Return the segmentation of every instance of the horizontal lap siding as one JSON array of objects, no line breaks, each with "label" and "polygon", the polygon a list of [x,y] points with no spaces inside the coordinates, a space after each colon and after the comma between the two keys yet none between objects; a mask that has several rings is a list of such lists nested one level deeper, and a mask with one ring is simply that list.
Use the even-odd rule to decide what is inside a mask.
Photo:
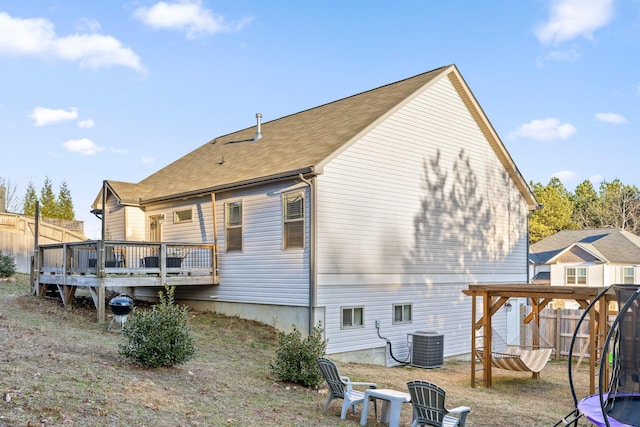
[{"label": "horizontal lap siding", "polygon": [[126,240],[139,241],[143,241],[145,234],[145,213],[140,208],[136,207],[126,207]]},{"label": "horizontal lap siding", "polygon": [[[279,185],[271,185],[255,189],[216,194],[216,211],[220,284],[210,289],[202,290],[196,289],[190,294],[195,298],[203,298],[223,302],[234,302],[299,306],[308,306],[309,300],[309,244],[308,196],[305,196],[306,232],[307,248],[283,250],[282,193],[301,189],[308,193],[305,185],[287,183]],[[212,203],[210,196],[171,204],[158,205],[148,211],[147,216],[165,214],[162,226],[163,241],[173,241],[213,243],[214,239],[213,230]],[[227,252],[225,244],[225,205],[226,201],[243,201],[243,252]],[[193,221],[173,224],[173,212],[182,209],[193,208],[192,215]]]},{"label": "horizontal lap siding", "polygon": [[[443,285],[431,284],[432,285],[404,284],[335,286],[320,286],[318,297],[326,307],[325,315],[327,319],[325,331],[328,338],[327,354],[348,351],[352,351],[385,346],[386,341],[378,337],[375,325],[376,320],[380,320],[380,335],[390,340],[394,357],[402,361],[406,359],[408,354],[407,335],[416,331],[435,331],[445,335],[444,350],[444,357],[468,353],[471,318],[471,301],[462,294],[461,290],[466,288],[467,283],[452,283]],[[341,307],[359,305],[353,298],[353,291],[359,292],[363,297],[361,301],[364,307],[364,328],[341,330],[339,322]],[[412,319],[411,323],[393,324],[393,303],[412,303]],[[388,353],[388,364],[395,364]],[[337,323],[328,319],[338,319]]]},{"label": "horizontal lap siding", "polygon": [[[284,184],[264,187],[258,190],[217,195],[216,212],[218,220],[219,258],[221,283],[216,292],[219,301],[238,302],[299,306],[309,306],[309,253],[308,249],[309,235],[309,204],[307,187],[296,184]],[[305,190],[306,240],[308,246],[304,249],[293,249],[283,250],[282,194],[294,190]],[[241,200],[243,204],[243,252],[226,252],[225,241],[225,202],[231,202]]]},{"label": "horizontal lap siding", "polygon": [[[160,204],[147,208],[147,225],[149,216],[160,215],[165,215],[161,225],[162,229],[162,241],[171,242],[208,243],[214,243],[213,229],[212,204],[210,196],[168,204]],[[187,209],[192,209],[192,221],[174,223],[174,211],[182,211]]]},{"label": "horizontal lap siding", "polygon": [[106,203],[106,215],[104,215],[105,221],[105,240],[125,240],[125,206],[118,204],[114,197],[109,197]]},{"label": "horizontal lap siding", "polygon": [[[335,352],[366,348],[379,340],[367,336],[360,339],[357,331],[340,331],[340,305],[365,305],[366,319],[373,322],[377,310],[390,321],[392,304],[415,300],[416,316],[428,311],[432,320],[415,318],[417,330],[429,329],[431,324],[446,333],[445,350],[450,354],[469,352],[470,346],[470,300],[459,292],[470,283],[527,281],[527,205],[448,79],[442,79],[363,137],[329,163],[318,180],[318,305],[325,307],[329,347]],[[399,340],[406,340],[406,327],[396,329]],[[331,297],[340,289],[338,300]]]}]

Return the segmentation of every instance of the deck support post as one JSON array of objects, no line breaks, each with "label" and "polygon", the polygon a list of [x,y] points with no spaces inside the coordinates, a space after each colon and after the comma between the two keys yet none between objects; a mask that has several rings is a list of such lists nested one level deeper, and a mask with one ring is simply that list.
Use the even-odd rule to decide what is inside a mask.
[{"label": "deck support post", "polygon": [[105,264],[106,259],[105,254],[105,245],[104,238],[98,242],[97,265],[98,286],[97,293],[97,302],[96,306],[97,312],[97,322],[102,323],[106,322],[105,303]]}]

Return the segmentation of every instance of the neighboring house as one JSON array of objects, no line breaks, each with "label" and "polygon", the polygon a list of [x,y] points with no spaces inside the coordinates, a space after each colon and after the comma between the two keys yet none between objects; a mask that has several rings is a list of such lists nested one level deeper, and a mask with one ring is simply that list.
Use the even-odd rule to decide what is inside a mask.
[{"label": "neighboring house", "polygon": [[629,284],[638,283],[640,276],[640,237],[618,228],[600,228],[598,229],[563,230],[532,245],[530,249],[530,266],[533,283],[556,285],[580,285],[601,287],[613,284]]},{"label": "neighboring house", "polygon": [[[390,340],[395,358],[405,360],[408,354],[407,335],[416,331],[434,331],[444,334],[444,357],[470,353],[471,301],[460,292],[471,283],[527,283],[528,213],[538,207],[535,198],[457,68],[452,65],[274,120],[246,129],[215,138],[136,184],[105,180],[105,226],[110,239],[217,243],[219,285],[177,289],[177,296],[195,308],[253,319],[287,330],[294,324],[305,333],[320,322],[328,340],[327,353],[338,360],[397,365],[387,352],[384,337]],[[136,296],[154,295],[153,290],[136,289]],[[101,212],[102,190],[92,207]]]}]

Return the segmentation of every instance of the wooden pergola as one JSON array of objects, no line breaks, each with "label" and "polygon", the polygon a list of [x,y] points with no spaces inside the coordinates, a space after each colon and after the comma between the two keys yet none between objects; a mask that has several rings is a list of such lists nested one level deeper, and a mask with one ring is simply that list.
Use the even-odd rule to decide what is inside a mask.
[{"label": "wooden pergola", "polygon": [[[486,387],[492,386],[492,316],[511,298],[527,298],[533,310],[524,318],[524,323],[535,322],[536,327],[540,327],[540,312],[554,299],[575,300],[582,308],[586,308],[607,287],[563,286],[535,285],[524,283],[512,284],[472,284],[462,293],[472,297],[471,368],[471,386],[475,387],[478,382],[483,382]],[[615,300],[615,295],[611,293],[606,295],[599,300],[593,308],[594,312],[589,317],[589,349],[590,393],[595,393],[596,363],[600,356],[599,352],[608,332],[608,322],[607,324],[609,302]],[[477,355],[477,349],[476,338],[482,336],[482,348],[488,351],[482,351],[479,359]],[[482,363],[482,379],[476,379],[477,358]],[[482,299],[480,312],[481,316],[478,320],[478,298]],[[603,375],[608,376],[607,366]],[[537,378],[540,374],[534,373],[532,377]],[[540,343],[534,341],[534,346]]]}]

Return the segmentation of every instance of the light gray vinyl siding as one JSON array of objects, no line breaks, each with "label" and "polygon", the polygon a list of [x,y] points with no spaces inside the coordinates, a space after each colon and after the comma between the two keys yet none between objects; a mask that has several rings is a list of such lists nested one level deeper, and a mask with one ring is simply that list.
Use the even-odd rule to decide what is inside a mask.
[{"label": "light gray vinyl siding", "polygon": [[[220,284],[214,291],[218,301],[255,303],[294,306],[309,306],[309,252],[308,245],[303,249],[283,249],[283,227],[282,194],[293,190],[305,192],[305,208],[306,242],[309,242],[309,209],[308,190],[306,185],[291,183],[278,185],[274,184],[256,189],[217,195],[216,205],[220,276]],[[225,241],[225,202],[242,201],[243,252],[226,252]]]},{"label": "light gray vinyl siding", "polygon": [[125,238],[126,207],[117,203],[116,199],[113,197],[109,197],[106,202],[106,212],[104,216],[105,224],[105,240],[124,240]]},{"label": "light gray vinyl siding", "polygon": [[[152,207],[147,208],[147,225],[148,223],[148,218],[155,215],[163,215],[164,217],[161,224],[163,241],[170,242],[209,243],[214,243],[213,226],[212,205],[211,196],[185,200],[176,203],[156,205]],[[174,223],[174,212],[192,209],[192,221]]]},{"label": "light gray vinyl siding", "polygon": [[372,328],[376,316],[390,327],[386,332],[400,341],[406,340],[407,326],[391,326],[391,305],[414,300],[417,309],[414,330],[440,329],[445,335],[445,355],[469,353],[471,300],[460,292],[470,283],[509,282],[525,282],[527,278],[527,205],[449,80],[443,78],[364,136],[329,163],[318,180],[318,305],[325,307],[328,352],[339,352],[367,348],[374,342],[382,344],[375,333],[358,334],[357,330],[339,331],[339,305],[365,305],[366,328]]},{"label": "light gray vinyl siding", "polygon": [[[407,334],[417,331],[435,331],[445,335],[444,355],[452,355],[468,353],[471,318],[471,311],[461,291],[466,288],[467,284],[452,283],[448,284],[420,285],[416,284],[408,285],[391,284],[381,285],[324,286],[320,287],[318,296],[326,307],[325,314],[327,321],[325,332],[328,339],[327,354],[348,351],[353,351],[386,346],[386,341],[378,337],[374,320],[380,320],[380,335],[391,341],[393,354],[398,359],[403,361],[408,357]],[[340,329],[340,311],[342,307],[361,305],[365,307],[363,328]],[[411,323],[393,324],[393,304],[412,303],[412,319]],[[387,353],[389,366],[396,364]],[[356,293],[361,296],[357,299],[353,299]],[[443,311],[448,315],[442,316]]]},{"label": "light gray vinyl siding", "polygon": [[137,207],[126,207],[125,215],[126,219],[126,240],[137,241],[143,241],[145,234],[145,215],[144,211]]}]

